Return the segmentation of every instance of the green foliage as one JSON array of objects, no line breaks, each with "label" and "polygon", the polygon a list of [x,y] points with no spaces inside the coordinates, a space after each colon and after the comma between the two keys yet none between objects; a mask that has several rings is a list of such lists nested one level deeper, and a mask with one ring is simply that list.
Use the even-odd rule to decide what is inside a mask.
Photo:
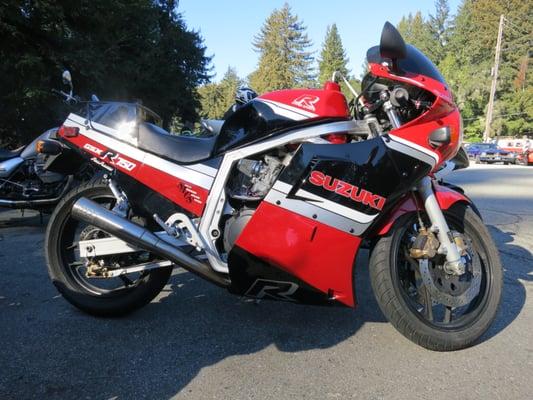
[{"label": "green foliage", "polygon": [[205,47],[199,33],[188,30],[181,16],[176,10],[178,2],[174,0],[119,0],[111,2],[103,0],[38,1],[10,0],[0,3],[0,112],[3,118],[0,127],[0,142],[23,143],[62,121],[69,109],[50,92],[54,88],[61,88],[60,75],[64,68],[71,69],[76,93],[86,100],[94,92],[103,100],[142,100],[145,105],[152,108],[163,117],[166,127],[176,117],[185,120],[194,120],[199,103],[195,87],[207,81],[210,58],[205,56]]},{"label": "green foliage", "polygon": [[201,110],[200,115],[205,118],[216,119],[221,119],[226,111],[235,103],[235,95],[238,88],[243,85],[243,81],[238,76],[234,68],[229,67],[223,78],[219,83],[209,83],[198,88],[198,92],[200,96]]},{"label": "green foliage", "polygon": [[429,57],[434,60],[436,55],[436,50],[438,47],[438,42],[429,28],[429,24],[425,21],[420,11],[414,15],[410,14],[406,17],[402,18],[398,25],[398,29],[406,42],[415,46],[416,47]]},{"label": "green foliage", "polygon": [[505,24],[493,122],[491,126],[491,136],[502,135],[521,136],[527,133],[533,133],[533,75],[528,73],[529,49],[533,34],[533,8],[530,3],[519,0],[464,0],[454,18],[450,16],[447,0],[437,0],[435,16],[431,15],[426,22],[418,12],[414,17],[410,15],[403,18],[398,26],[407,42],[413,44],[429,56],[438,66],[451,88],[464,120],[465,138],[480,139],[485,127],[485,116],[490,87],[493,62],[500,15],[505,15],[506,20]]},{"label": "green foliage", "polygon": [[341,72],[344,76],[348,75],[349,71],[347,67],[348,59],[345,52],[340,35],[337,28],[336,24],[327,27],[326,35],[318,61],[319,77],[319,83],[322,84],[331,79],[333,72],[337,71]]},{"label": "green foliage", "polygon": [[273,11],[262,27],[259,34],[254,38],[253,47],[259,54],[258,68],[249,77],[250,86],[259,93],[274,90],[314,84],[311,65],[312,61],[312,54],[306,50],[311,46],[311,42],[306,33],[306,28],[292,12],[287,2],[281,9]]}]

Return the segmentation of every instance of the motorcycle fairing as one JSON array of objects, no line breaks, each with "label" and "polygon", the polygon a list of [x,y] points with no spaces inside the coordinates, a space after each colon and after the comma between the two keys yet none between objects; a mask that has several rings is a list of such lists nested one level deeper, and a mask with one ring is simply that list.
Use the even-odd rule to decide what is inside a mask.
[{"label": "motorcycle fairing", "polygon": [[[417,150],[390,148],[383,137],[342,145],[304,143],[284,170],[239,237],[230,253],[230,260],[237,259],[237,264],[229,263],[230,276],[235,268],[244,269],[242,250],[263,261],[246,268],[247,284],[258,279],[265,279],[272,274],[272,269],[280,269],[326,294],[326,298],[333,298],[350,307],[355,305],[352,283],[353,262],[361,241],[370,227],[386,215],[412,186],[417,181],[431,170],[432,164],[423,153],[416,159]],[[237,290],[241,294],[249,293],[249,288],[241,285]],[[235,250],[241,255],[233,255]],[[321,183],[317,177],[323,178]]]},{"label": "motorcycle fairing", "polygon": [[217,171],[216,169],[202,163],[184,166],[173,163],[162,158],[142,150],[129,143],[120,140],[120,132],[105,126],[100,132],[85,125],[85,119],[74,114],[70,114],[64,125],[79,127],[79,136],[61,138],[86,153],[92,156],[92,160],[107,169],[115,169],[137,180],[196,216],[202,215],[210,189]]},{"label": "motorcycle fairing", "polygon": [[[232,292],[257,298],[251,290],[257,280],[270,281],[280,279],[286,283],[293,283],[297,288],[291,295],[291,299],[305,302],[309,300],[316,304],[317,299],[321,299],[326,302],[331,298],[351,307],[355,304],[352,283],[352,267],[361,239],[353,235],[272,204],[265,201],[261,203],[252,218],[243,230],[229,256],[229,268],[232,279]],[[318,297],[307,292],[320,291],[323,295]],[[303,281],[314,290],[301,286]],[[282,278],[275,278],[280,274],[283,270]],[[233,281],[238,274],[243,276]]]},{"label": "motorcycle fairing", "polygon": [[[422,74],[405,71],[401,73],[394,73],[385,65],[373,62],[369,58],[369,65],[370,73],[375,76],[415,86],[432,93],[436,98],[430,109],[412,120],[405,123],[399,128],[391,130],[389,136],[393,139],[401,141],[409,141],[411,145],[416,145],[422,150],[436,157],[435,170],[444,162],[454,156],[459,149],[462,141],[462,124],[460,114],[453,102],[453,97],[445,82]],[[419,132],[429,132],[445,126],[449,127],[451,136],[449,144],[435,148],[428,142],[429,135],[420,135]]]},{"label": "motorcycle fairing", "polygon": [[398,198],[411,188],[412,184],[429,172],[432,167],[431,161],[422,153],[418,153],[416,149],[397,147],[380,138],[340,145],[303,143],[290,163],[280,175],[265,199],[269,203],[278,205],[306,217],[311,218],[354,235],[362,235],[380,214],[386,214]]}]

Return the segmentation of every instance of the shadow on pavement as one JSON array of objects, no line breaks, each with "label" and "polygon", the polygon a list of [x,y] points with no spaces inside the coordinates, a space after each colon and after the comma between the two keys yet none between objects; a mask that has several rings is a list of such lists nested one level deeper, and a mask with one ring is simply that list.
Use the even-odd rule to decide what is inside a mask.
[{"label": "shadow on pavement", "polygon": [[496,319],[482,339],[482,341],[497,335],[513,322],[520,313],[526,302],[526,289],[524,285],[521,281],[533,281],[533,255],[529,250],[513,243],[515,233],[503,231],[497,227],[489,225],[489,229],[494,239],[498,244],[498,248],[503,265],[504,271],[504,281],[502,297],[499,312]]},{"label": "shadow on pavement", "polygon": [[[329,348],[352,337],[365,322],[385,322],[372,293],[367,270],[367,255],[365,250],[358,261],[356,281],[359,306],[357,310],[340,307],[307,306],[267,301],[258,304],[240,299],[185,272],[173,276],[161,299],[126,317],[117,319],[100,319],[88,316],[78,311],[59,298],[42,305],[41,310],[45,315],[21,315],[0,307],[0,325],[10,321],[17,339],[4,349],[0,361],[7,362],[4,379],[0,379],[0,393],[7,393],[7,398],[28,398],[167,399],[178,394],[201,370],[229,357],[253,354],[271,346],[288,353]],[[54,297],[55,293],[43,271],[39,278],[47,288],[46,292]]]}]

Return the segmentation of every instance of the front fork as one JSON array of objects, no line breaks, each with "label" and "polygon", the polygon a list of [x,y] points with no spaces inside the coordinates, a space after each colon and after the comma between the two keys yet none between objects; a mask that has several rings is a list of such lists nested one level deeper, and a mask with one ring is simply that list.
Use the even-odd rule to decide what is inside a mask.
[{"label": "front fork", "polygon": [[437,234],[440,243],[439,252],[446,255],[446,261],[444,268],[447,273],[454,275],[462,275],[465,271],[465,267],[460,252],[446,221],[444,215],[435,195],[430,177],[424,177],[416,187],[424,203],[424,207],[431,222],[430,230]]},{"label": "front fork", "polygon": [[[439,252],[446,255],[446,261],[444,268],[447,273],[455,275],[461,275],[465,273],[465,265],[462,260],[458,247],[449,228],[442,211],[439,205],[433,189],[431,177],[424,177],[416,187],[417,191],[419,192],[424,203],[425,209],[432,224],[430,230],[436,234],[440,242]],[[401,121],[394,107],[389,99],[389,93],[384,91],[379,95],[384,102],[383,107],[393,127],[398,129],[401,125]]]}]

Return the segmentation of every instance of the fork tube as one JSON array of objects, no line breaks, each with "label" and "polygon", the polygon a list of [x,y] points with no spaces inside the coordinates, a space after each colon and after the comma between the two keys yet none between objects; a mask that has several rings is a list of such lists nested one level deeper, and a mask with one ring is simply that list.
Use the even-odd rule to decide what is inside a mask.
[{"label": "fork tube", "polygon": [[465,268],[458,250],[442,211],[439,205],[433,190],[431,179],[430,177],[424,177],[417,186],[417,189],[421,196],[424,202],[424,206],[427,213],[432,224],[432,229],[436,231],[440,243],[446,253],[446,259],[445,270],[450,273],[457,275],[460,275],[464,273]]}]

